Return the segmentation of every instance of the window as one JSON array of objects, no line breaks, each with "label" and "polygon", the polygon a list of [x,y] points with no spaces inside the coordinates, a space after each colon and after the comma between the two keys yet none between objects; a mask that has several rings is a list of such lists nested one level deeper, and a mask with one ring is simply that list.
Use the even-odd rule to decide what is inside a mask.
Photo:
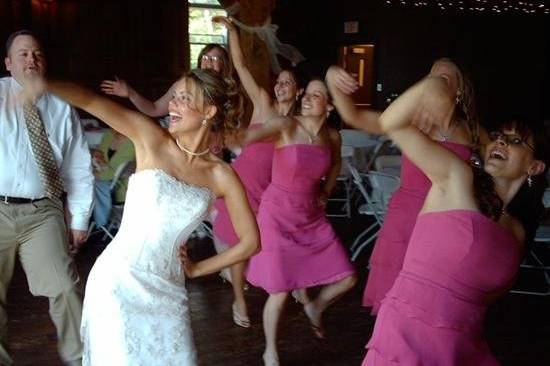
[{"label": "window", "polygon": [[227,44],[227,36],[225,27],[211,22],[211,18],[215,16],[227,16],[227,12],[223,8],[217,0],[189,0],[189,32],[190,54],[190,62],[191,68],[197,67],[197,59],[200,52],[205,45],[210,43]]}]

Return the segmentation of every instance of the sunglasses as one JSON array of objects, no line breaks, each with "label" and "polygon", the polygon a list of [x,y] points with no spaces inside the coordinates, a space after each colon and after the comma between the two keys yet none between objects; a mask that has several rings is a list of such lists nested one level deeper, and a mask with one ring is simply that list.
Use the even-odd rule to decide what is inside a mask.
[{"label": "sunglasses", "polygon": [[502,132],[498,131],[493,131],[489,133],[489,138],[491,141],[495,141],[500,140],[504,142],[508,145],[517,146],[522,145],[528,148],[532,151],[534,151],[534,147],[517,135],[513,134],[506,134]]}]

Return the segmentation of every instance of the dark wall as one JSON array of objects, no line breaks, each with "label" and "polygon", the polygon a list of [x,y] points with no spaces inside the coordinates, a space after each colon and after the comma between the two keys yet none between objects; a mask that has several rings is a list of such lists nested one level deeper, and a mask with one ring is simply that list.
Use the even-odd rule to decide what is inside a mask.
[{"label": "dark wall", "polygon": [[[308,59],[311,69],[325,68],[336,61],[338,47],[351,44],[371,43],[375,44],[375,73],[376,83],[382,83],[382,92],[376,93],[375,105],[380,108],[384,106],[385,97],[394,92],[401,92],[428,72],[431,64],[436,57],[447,56],[456,59],[469,70],[475,85],[482,114],[487,124],[511,113],[525,113],[534,118],[550,118],[549,69],[550,15],[517,15],[457,13],[407,7],[385,6],[383,0],[342,0],[329,2],[280,0],[272,21],[280,26],[279,35],[282,41],[291,43],[298,47]],[[343,34],[344,21],[359,21],[359,30],[358,34]]]},{"label": "dark wall", "polygon": [[188,21],[187,2],[179,0],[142,0],[138,1],[126,0],[56,0],[52,1],[24,0],[0,0],[0,38],[4,41],[15,29],[30,28],[39,35],[46,49],[50,75],[79,81],[92,86],[97,86],[102,79],[117,76],[127,79],[134,87],[153,98],[162,95],[188,66]]},{"label": "dark wall", "polygon": [[[383,0],[349,0],[329,1],[307,0],[279,0],[272,14],[272,21],[280,26],[278,34],[280,41],[296,45],[308,59],[301,67],[309,75],[323,75],[327,66],[336,62],[338,48],[344,44],[375,43],[375,80],[382,85],[382,91],[375,93],[375,106],[384,108],[386,95],[401,91],[427,73],[433,60],[441,56],[450,56],[463,63],[471,72],[485,120],[490,122],[512,112],[525,112],[538,119],[542,114],[550,120],[550,92],[549,57],[550,16],[457,14],[435,10],[387,6]],[[188,65],[187,2],[183,0],[0,0],[0,39],[5,40],[11,31],[24,27],[31,28],[41,34],[49,56],[51,72],[55,75],[81,81],[95,87],[102,78],[124,77],[146,95],[153,98],[161,95]],[[343,21],[359,21],[358,34],[343,34]]]}]

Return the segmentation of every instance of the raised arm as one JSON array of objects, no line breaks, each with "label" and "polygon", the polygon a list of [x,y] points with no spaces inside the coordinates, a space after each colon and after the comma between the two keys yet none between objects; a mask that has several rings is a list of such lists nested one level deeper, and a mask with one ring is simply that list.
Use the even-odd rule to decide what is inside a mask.
[{"label": "raised arm", "polygon": [[217,170],[215,179],[218,189],[217,193],[219,197],[223,197],[229,213],[230,218],[239,241],[236,245],[225,251],[217,255],[199,262],[193,263],[189,260],[185,249],[180,250],[180,258],[184,267],[187,277],[196,277],[205,275],[216,272],[224,268],[247,259],[254,254],[260,249],[260,237],[256,221],[248,203],[246,193],[239,179],[235,173],[228,165],[223,165]]},{"label": "raised arm", "polygon": [[378,120],[381,113],[377,111],[365,109],[360,111],[355,105],[350,95],[359,88],[356,80],[344,70],[340,67],[336,66],[331,66],[327,72],[326,77],[327,85],[333,99],[333,103],[342,119],[348,124],[356,128],[361,129],[369,133],[379,135],[383,133]]},{"label": "raised arm", "polygon": [[435,184],[446,182],[451,174],[458,173],[470,174],[470,169],[458,156],[431,139],[417,128],[414,124],[431,125],[453,118],[454,102],[452,94],[445,80],[439,77],[426,77],[411,87],[391,104],[381,115],[379,120],[382,129],[402,150],[429,178]]},{"label": "raised arm", "polygon": [[49,81],[46,85],[47,90],[65,100],[72,105],[82,109],[98,118],[122,134],[130,138],[136,146],[138,148],[144,145],[153,145],[159,141],[165,134],[161,127],[157,125],[154,121],[140,113],[126,108],[114,102],[107,98],[95,93],[90,90],[72,83],[56,81]]},{"label": "raised arm", "polygon": [[238,139],[240,144],[244,145],[258,141],[275,141],[281,138],[284,131],[287,131],[294,123],[294,119],[290,117],[276,115],[269,119],[258,128],[243,130],[239,132]]},{"label": "raised arm", "polygon": [[173,84],[170,88],[163,96],[154,102],[151,101],[140,94],[125,81],[116,77],[115,80],[103,80],[100,86],[102,91],[107,94],[127,98],[132,102],[139,111],[151,117],[160,117],[168,114],[168,104],[172,97],[173,91]]},{"label": "raised arm", "polygon": [[233,65],[245,90],[256,108],[266,97],[269,98],[267,93],[256,81],[247,66],[244,58],[240,44],[239,35],[235,26],[231,21],[231,18],[217,16],[212,18],[212,21],[223,25],[227,28],[229,36],[229,47]]}]

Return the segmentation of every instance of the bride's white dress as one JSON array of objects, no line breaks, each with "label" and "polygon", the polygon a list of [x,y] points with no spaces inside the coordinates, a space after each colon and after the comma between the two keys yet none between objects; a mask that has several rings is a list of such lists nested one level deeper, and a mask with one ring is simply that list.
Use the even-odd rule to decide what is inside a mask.
[{"label": "bride's white dress", "polygon": [[130,179],[122,224],[115,238],[98,258],[91,271],[87,281],[82,320],[81,334],[84,344],[83,365],[108,366],[196,365],[196,356],[188,310],[188,302],[183,271],[177,255],[178,247],[202,221],[213,198],[211,191],[206,188],[190,185],[178,180],[159,169],[147,169],[135,173]]}]

